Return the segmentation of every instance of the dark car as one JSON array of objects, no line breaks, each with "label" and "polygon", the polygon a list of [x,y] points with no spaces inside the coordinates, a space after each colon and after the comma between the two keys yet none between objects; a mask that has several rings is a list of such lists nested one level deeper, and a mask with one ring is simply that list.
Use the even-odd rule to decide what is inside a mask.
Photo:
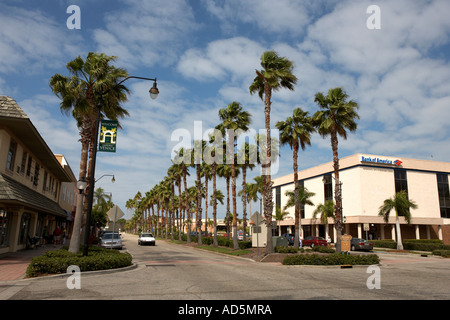
[{"label": "dark car", "polygon": [[373,244],[369,242],[366,240],[359,238],[352,238],[351,241],[351,251],[362,250],[366,251],[370,251],[373,250]]},{"label": "dark car", "polygon": [[302,240],[302,246],[310,246],[311,248],[315,246],[327,246],[328,244],[327,240],[321,237],[311,236],[309,236]]},{"label": "dark car", "polygon": [[294,243],[294,236],[295,238],[294,234],[290,234],[286,233],[281,235],[283,236],[282,237],[288,238],[287,239],[289,243],[289,245],[293,245]]}]

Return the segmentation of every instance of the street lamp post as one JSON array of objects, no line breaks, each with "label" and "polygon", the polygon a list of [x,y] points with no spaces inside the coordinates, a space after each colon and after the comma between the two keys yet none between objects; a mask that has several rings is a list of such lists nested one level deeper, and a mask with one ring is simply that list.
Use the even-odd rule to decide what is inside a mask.
[{"label": "street lamp post", "polygon": [[99,101],[97,107],[97,114],[94,145],[93,148],[92,163],[90,175],[89,191],[88,196],[88,204],[86,216],[86,223],[85,228],[84,239],[83,256],[88,256],[88,250],[90,230],[90,221],[92,210],[94,190],[95,180],[95,173],[96,159],[98,144],[99,124],[102,105],[103,99],[103,95],[107,94],[113,89],[120,85],[124,82],[130,79],[139,79],[144,80],[153,81],[153,87],[149,91],[150,96],[153,100],[157,98],[159,91],[157,87],[157,78],[153,78],[155,79],[133,76],[129,76],[120,82],[115,86],[101,93],[100,94]]},{"label": "street lamp post", "polygon": [[[342,185],[343,185],[342,181],[339,181],[338,185],[339,185],[337,192],[337,196],[339,197],[340,201],[339,212],[340,214],[336,216],[335,224],[336,226],[336,230],[339,230],[342,235],[343,226],[345,221],[344,220],[343,214],[342,199]],[[336,237],[336,251],[341,251],[341,239],[338,237]],[[325,177],[322,180],[323,183],[326,184]],[[335,181],[335,179],[331,174],[331,176]]]},{"label": "street lamp post", "polygon": [[80,244],[80,233],[82,221],[83,194],[86,188],[87,184],[84,177],[81,177],[77,184],[77,189],[80,191],[77,195],[77,205],[76,209],[74,225],[73,225],[71,238],[69,246],[69,252],[73,253],[78,252]]}]

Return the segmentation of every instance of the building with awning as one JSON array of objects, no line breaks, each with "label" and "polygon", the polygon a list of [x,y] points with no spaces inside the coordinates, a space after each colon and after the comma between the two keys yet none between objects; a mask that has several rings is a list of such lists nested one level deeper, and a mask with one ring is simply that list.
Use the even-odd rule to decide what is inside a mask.
[{"label": "building with awning", "polygon": [[62,183],[76,183],[76,179],[61,164],[50,149],[28,117],[13,99],[7,96],[0,96],[0,253],[15,251],[25,248],[30,238],[37,236],[41,240],[45,228],[51,235],[56,226],[62,227],[66,224],[68,216],[66,211],[59,203]]}]

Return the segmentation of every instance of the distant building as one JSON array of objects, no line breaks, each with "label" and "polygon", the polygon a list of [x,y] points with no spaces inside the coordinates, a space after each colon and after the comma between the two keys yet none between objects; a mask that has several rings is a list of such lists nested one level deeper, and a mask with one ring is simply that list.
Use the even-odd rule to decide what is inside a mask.
[{"label": "distant building", "polygon": [[29,238],[36,236],[42,237],[45,227],[51,235],[57,224],[60,228],[67,225],[74,207],[68,206],[67,212],[59,205],[65,202],[61,198],[61,188],[66,182],[68,187],[75,184],[76,180],[67,164],[62,162],[60,163],[41,136],[28,117],[12,98],[5,96],[0,96],[0,253],[15,251],[25,248]]},{"label": "distant building", "polygon": [[[385,199],[393,197],[395,193],[401,190],[407,191],[409,198],[417,204],[419,208],[411,210],[412,220],[410,225],[401,217],[401,230],[403,239],[440,239],[449,245],[450,241],[450,191],[449,187],[450,163],[442,162],[362,154],[357,154],[340,159],[339,177],[342,184],[342,208],[344,223],[344,228],[343,232],[359,238],[380,239],[395,239],[395,211],[391,212],[390,221],[386,224],[378,212]],[[328,231],[320,222],[319,217],[313,220],[313,213],[317,205],[328,200],[334,200],[334,178],[333,163],[329,162],[299,172],[299,184],[315,194],[311,199],[315,206],[301,206],[302,217],[301,221],[303,236],[315,235],[324,237],[328,234],[332,240],[336,242],[336,234],[334,228],[334,221],[329,219]],[[284,207],[287,201],[286,190],[294,190],[293,174],[273,179],[273,195],[275,204]],[[281,222],[284,231],[294,233],[293,207],[288,210],[290,218]]]}]

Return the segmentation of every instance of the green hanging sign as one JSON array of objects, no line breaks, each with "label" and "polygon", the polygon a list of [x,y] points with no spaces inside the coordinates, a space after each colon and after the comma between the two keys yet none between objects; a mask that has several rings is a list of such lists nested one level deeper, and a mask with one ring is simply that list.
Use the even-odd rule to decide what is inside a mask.
[{"label": "green hanging sign", "polygon": [[117,131],[118,123],[117,121],[107,120],[101,120],[101,127],[100,134],[99,147],[98,151],[109,152],[116,152]]}]

